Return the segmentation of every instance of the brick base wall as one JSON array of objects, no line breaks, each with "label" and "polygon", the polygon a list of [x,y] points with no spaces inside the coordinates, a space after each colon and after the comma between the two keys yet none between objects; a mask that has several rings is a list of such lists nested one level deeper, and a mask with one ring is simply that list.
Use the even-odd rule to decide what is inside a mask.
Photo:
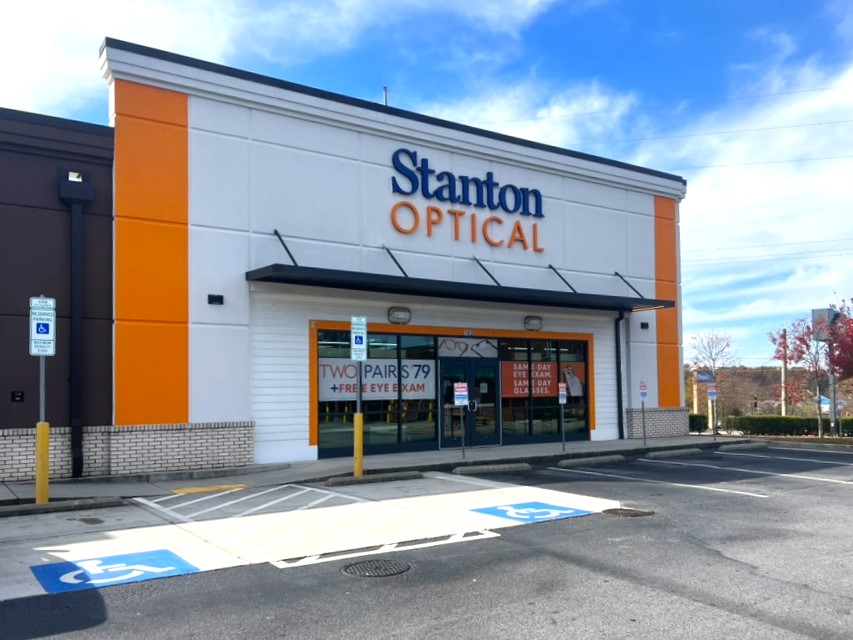
[{"label": "brick base wall", "polygon": [[[689,435],[689,410],[685,408],[646,408],[645,413],[645,429],[647,437],[673,437]],[[641,409],[627,409],[627,438],[643,438],[642,413]]]},{"label": "brick base wall", "polygon": [[[254,424],[250,422],[229,422],[225,423],[196,423],[192,424],[83,427],[84,476],[116,475],[247,466],[254,462]],[[0,481],[34,480],[35,475],[35,428],[0,429]],[[50,478],[65,478],[72,476],[72,462],[70,446],[71,427],[52,427],[50,431]]]}]

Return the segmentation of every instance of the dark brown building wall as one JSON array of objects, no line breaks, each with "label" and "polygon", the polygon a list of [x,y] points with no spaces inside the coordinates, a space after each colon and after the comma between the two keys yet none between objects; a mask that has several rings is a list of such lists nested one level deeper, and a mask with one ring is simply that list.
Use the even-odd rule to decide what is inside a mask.
[{"label": "dark brown building wall", "polygon": [[[0,109],[0,428],[35,426],[39,409],[38,358],[29,355],[29,297],[42,294],[57,299],[57,356],[46,358],[46,419],[54,426],[69,426],[70,209],[59,198],[58,169],[83,171],[94,185],[94,201],[84,209],[84,268],[82,417],[84,425],[104,425],[112,423],[112,188],[113,132],[111,128],[10,110]],[[13,392],[23,392],[23,402],[12,402]]]}]

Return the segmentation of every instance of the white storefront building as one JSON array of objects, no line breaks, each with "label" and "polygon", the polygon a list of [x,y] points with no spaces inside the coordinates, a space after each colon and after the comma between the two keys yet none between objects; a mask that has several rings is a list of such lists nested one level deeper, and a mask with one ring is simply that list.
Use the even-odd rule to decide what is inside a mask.
[{"label": "white storefront building", "polygon": [[[255,463],[288,462],[351,454],[357,379],[349,348],[351,317],[364,316],[368,324],[368,354],[362,383],[366,454],[457,447],[511,444],[566,439],[606,440],[637,436],[635,425],[643,387],[649,435],[686,435],[681,353],[678,208],[686,187],[681,177],[485,131],[109,39],[102,49],[102,68],[111,92],[115,132],[115,242],[114,425],[182,425],[209,433],[201,447],[223,446],[214,438],[230,425],[251,426]],[[464,412],[453,406],[452,383],[467,382],[471,404]]]}]

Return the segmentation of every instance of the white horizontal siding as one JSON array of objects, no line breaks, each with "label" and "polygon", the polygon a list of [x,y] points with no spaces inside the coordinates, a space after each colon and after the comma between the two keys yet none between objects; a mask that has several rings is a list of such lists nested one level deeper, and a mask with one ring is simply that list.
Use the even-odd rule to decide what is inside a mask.
[{"label": "white horizontal siding", "polygon": [[308,317],[305,309],[295,308],[287,304],[284,295],[269,296],[252,296],[250,308],[251,327],[250,372],[251,387],[250,398],[252,418],[255,423],[255,459],[257,463],[283,462],[316,459],[316,449],[308,445],[309,396],[308,369]]},{"label": "white horizontal siding", "polygon": [[354,315],[364,315],[369,323],[387,323],[386,313],[389,306],[404,305],[412,309],[412,325],[479,329],[520,330],[525,315],[535,314],[544,317],[546,331],[553,332],[593,334],[596,428],[592,436],[596,441],[618,438],[617,416],[614,320],[612,314],[559,312],[553,310],[422,299],[415,301],[401,297],[304,288],[298,289],[276,285],[254,284],[251,296],[251,412],[256,425],[256,459],[259,463],[317,459],[316,447],[308,446],[309,426],[309,377],[308,346],[309,324],[310,320],[347,321]]}]

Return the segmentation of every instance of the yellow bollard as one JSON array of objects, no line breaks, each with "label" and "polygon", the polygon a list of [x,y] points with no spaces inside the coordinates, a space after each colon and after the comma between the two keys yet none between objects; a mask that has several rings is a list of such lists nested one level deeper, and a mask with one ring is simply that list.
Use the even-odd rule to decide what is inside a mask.
[{"label": "yellow bollard", "polygon": [[363,475],[363,445],[364,415],[359,412],[354,414],[354,429],[353,433],[354,455],[354,476],[359,477]]},{"label": "yellow bollard", "polygon": [[50,429],[49,423],[45,422],[38,422],[36,426],[36,486],[35,490],[36,504],[46,504],[49,499],[49,459]]}]

